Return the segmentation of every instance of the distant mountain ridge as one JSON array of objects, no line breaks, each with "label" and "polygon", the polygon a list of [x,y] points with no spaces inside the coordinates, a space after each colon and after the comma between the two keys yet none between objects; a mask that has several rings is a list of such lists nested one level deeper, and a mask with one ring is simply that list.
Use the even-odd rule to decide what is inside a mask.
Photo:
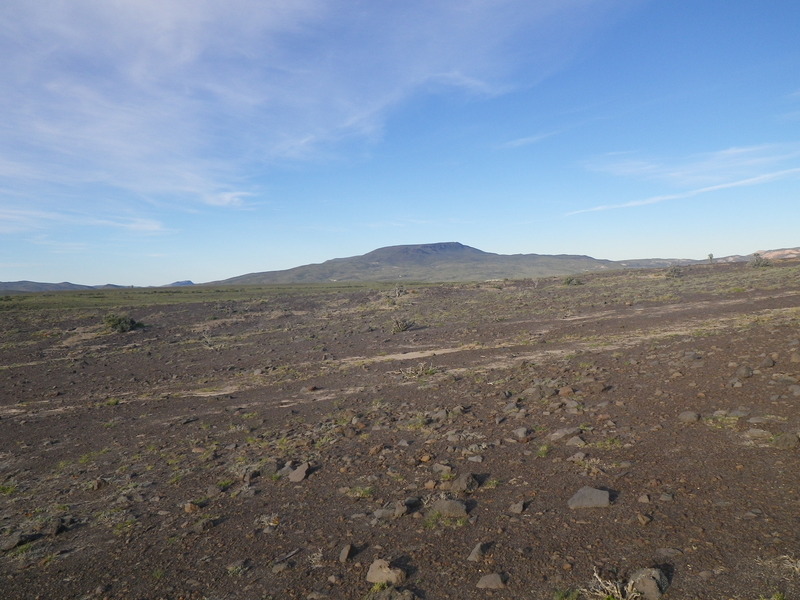
[{"label": "distant mountain ridge", "polygon": [[54,283],[47,283],[28,281],[18,281],[16,282],[0,282],[0,292],[43,292],[66,291],[99,290],[97,289],[116,289],[126,287],[112,284],[107,284],[95,286],[76,284],[68,282]]},{"label": "distant mountain ridge", "polygon": [[44,283],[29,281],[18,281],[14,282],[0,282],[0,291],[31,292],[60,291],[68,291],[87,290],[94,289],[92,286],[75,284],[69,282],[55,283]]},{"label": "distant mountain ridge", "polygon": [[[440,242],[427,244],[405,245],[382,247],[362,255],[328,260],[322,263],[305,265],[284,270],[250,273],[200,285],[220,285],[275,284],[384,281],[455,282],[564,276],[580,273],[614,269],[665,268],[675,265],[688,265],[708,262],[708,259],[634,259],[617,261],[598,259],[583,255],[498,254],[484,251],[456,242]],[[0,292],[37,292],[102,289],[124,287],[111,285],[91,286],[68,283],[40,283],[28,281],[0,282]],[[760,251],[760,255],[771,260],[800,257],[800,247]],[[749,261],[754,255],[750,254],[714,258],[714,262],[724,263]],[[187,280],[175,282],[164,287],[191,286],[193,282]]]},{"label": "distant mountain ridge", "polygon": [[[319,283],[342,281],[392,281],[401,280],[431,282],[482,281],[497,279],[514,279],[559,276],[603,270],[630,268],[664,268],[675,265],[687,265],[707,262],[707,259],[636,259],[617,261],[598,259],[582,255],[550,255],[528,254],[503,255],[487,252],[456,242],[441,242],[430,244],[391,246],[377,249],[360,256],[333,259],[317,264],[306,265],[285,270],[252,273],[210,283],[221,284]],[[715,258],[714,262],[738,262],[751,260],[752,255]],[[800,256],[800,248],[775,251]],[[771,251],[760,253],[769,258]]]}]

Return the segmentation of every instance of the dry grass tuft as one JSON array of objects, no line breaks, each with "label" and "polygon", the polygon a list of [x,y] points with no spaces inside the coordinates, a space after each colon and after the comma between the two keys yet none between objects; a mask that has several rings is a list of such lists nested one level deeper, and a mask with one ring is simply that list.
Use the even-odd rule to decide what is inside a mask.
[{"label": "dry grass tuft", "polygon": [[579,590],[582,595],[589,600],[639,600],[643,597],[635,588],[633,582],[624,582],[603,579],[595,567],[594,572],[594,581],[587,587]]},{"label": "dry grass tuft", "polygon": [[767,567],[775,570],[782,574],[785,579],[788,579],[800,576],[800,560],[789,555],[783,555],[772,559],[766,560],[761,560],[757,561],[760,566]]}]

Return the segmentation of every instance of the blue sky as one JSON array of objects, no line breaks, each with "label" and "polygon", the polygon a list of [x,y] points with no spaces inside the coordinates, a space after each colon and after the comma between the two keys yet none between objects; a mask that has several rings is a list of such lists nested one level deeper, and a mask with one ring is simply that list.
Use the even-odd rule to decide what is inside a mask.
[{"label": "blue sky", "polygon": [[585,254],[608,259],[658,257],[703,258],[800,245],[800,4],[795,0],[449,0],[14,0],[4,0],[0,12],[0,280],[69,281],[86,284],[159,285],[183,279],[205,282],[257,271],[276,270],[365,252],[387,245],[456,241],[495,253]]}]

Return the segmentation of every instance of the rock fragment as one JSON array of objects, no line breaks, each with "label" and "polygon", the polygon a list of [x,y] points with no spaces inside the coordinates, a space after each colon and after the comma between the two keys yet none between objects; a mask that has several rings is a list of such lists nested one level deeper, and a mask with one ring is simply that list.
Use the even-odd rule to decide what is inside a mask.
[{"label": "rock fragment", "polygon": [[800,438],[797,433],[783,433],[775,437],[773,444],[776,448],[786,450],[797,448],[800,444]]},{"label": "rock fragment", "polygon": [[344,563],[348,560],[351,555],[353,548],[351,544],[346,544],[341,550],[338,558],[340,563]]},{"label": "rock fragment", "polygon": [[411,512],[420,505],[421,501],[418,497],[408,497],[403,500],[395,502],[394,517],[399,518]]},{"label": "rock fragment", "polygon": [[391,567],[389,562],[383,559],[377,559],[370,565],[366,579],[369,583],[380,584],[400,585],[406,580],[406,574],[402,569]]},{"label": "rock fragment", "polygon": [[568,436],[572,436],[577,434],[581,432],[580,428],[576,427],[569,428],[563,428],[556,431],[552,433],[548,436],[549,441],[555,442],[560,440]]},{"label": "rock fragment", "polygon": [[432,510],[437,513],[446,518],[461,518],[467,516],[467,510],[466,505],[463,501],[457,500],[441,499],[432,504]]},{"label": "rock fragment", "polygon": [[487,544],[481,542],[476,545],[468,556],[467,560],[471,562],[477,562],[481,561],[484,557]]},{"label": "rock fragment", "polygon": [[610,494],[607,490],[603,490],[592,488],[588,486],[584,486],[568,500],[568,505],[570,509],[588,508],[597,508],[608,507],[610,504]]},{"label": "rock fragment", "polygon": [[41,533],[46,536],[54,537],[66,531],[66,526],[63,519],[60,517],[52,517],[43,524],[41,529]]},{"label": "rock fragment", "polygon": [[466,494],[474,492],[480,485],[472,473],[463,473],[453,480],[450,489],[453,493],[464,493]]},{"label": "rock fragment", "polygon": [[765,441],[770,439],[773,435],[768,431],[763,429],[755,428],[749,428],[744,434],[745,437],[749,439],[754,441],[758,440]]},{"label": "rock fragment", "polygon": [[497,573],[491,573],[481,577],[476,586],[481,589],[505,589],[506,584],[502,575]]},{"label": "rock fragment", "polygon": [[308,475],[310,467],[310,463],[304,462],[295,469],[290,472],[288,477],[290,482],[297,483],[303,481]]},{"label": "rock fragment", "polygon": [[678,416],[678,420],[685,423],[693,423],[699,421],[700,416],[697,412],[693,411],[682,411]]},{"label": "rock fragment", "polygon": [[528,435],[529,431],[527,427],[519,427],[512,432],[515,438],[519,440],[521,440],[525,439]]},{"label": "rock fragment", "polygon": [[216,523],[213,519],[205,517],[197,521],[192,527],[192,531],[198,534],[203,533],[213,528]]},{"label": "rock fragment", "polygon": [[630,580],[634,587],[642,596],[646,600],[659,600],[670,584],[664,572],[656,568],[647,568],[638,570],[631,575]]},{"label": "rock fragment", "polygon": [[17,546],[22,542],[22,535],[18,532],[13,533],[13,534],[0,538],[0,551],[7,552],[11,550]]}]

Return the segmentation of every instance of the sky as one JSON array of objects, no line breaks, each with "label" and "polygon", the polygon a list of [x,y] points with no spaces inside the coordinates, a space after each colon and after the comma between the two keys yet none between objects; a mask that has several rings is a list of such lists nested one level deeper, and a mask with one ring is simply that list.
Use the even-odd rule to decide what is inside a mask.
[{"label": "sky", "polygon": [[383,246],[455,241],[493,253],[582,254],[604,259],[717,257],[800,245],[800,2],[785,0],[226,0],[3,0],[0,11],[0,280],[157,286],[183,280],[206,282],[362,254]]}]

